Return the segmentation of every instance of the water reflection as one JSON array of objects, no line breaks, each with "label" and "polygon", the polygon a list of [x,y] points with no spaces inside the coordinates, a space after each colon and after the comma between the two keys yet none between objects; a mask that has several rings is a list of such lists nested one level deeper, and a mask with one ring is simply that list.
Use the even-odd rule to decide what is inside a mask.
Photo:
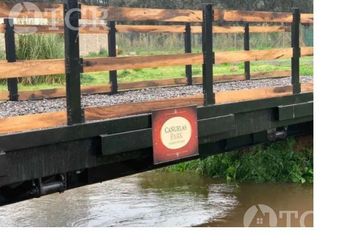
[{"label": "water reflection", "polygon": [[0,208],[0,226],[132,226],[242,226],[242,218],[248,207],[256,203],[273,204],[270,206],[281,209],[297,209],[301,210],[312,209],[312,187],[308,187],[293,185],[277,185],[251,184],[238,186],[234,184],[227,184],[223,181],[200,177],[193,174],[187,174],[156,172],[149,172],[104,183],[69,191],[61,195],[57,194]]}]

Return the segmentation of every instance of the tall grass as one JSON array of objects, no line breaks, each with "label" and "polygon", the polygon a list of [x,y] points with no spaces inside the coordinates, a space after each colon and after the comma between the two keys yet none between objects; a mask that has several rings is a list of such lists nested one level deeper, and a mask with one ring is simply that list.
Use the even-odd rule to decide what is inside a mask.
[{"label": "tall grass", "polygon": [[[19,60],[49,59],[64,58],[64,40],[62,36],[58,35],[46,35],[36,34],[34,35],[19,35],[18,37],[17,48],[16,53]],[[47,76],[35,77],[23,78],[18,80],[23,84],[29,84],[48,83],[46,84],[63,83],[64,81],[64,75],[56,75],[52,76]]]},{"label": "tall grass", "polygon": [[[131,52],[138,54],[152,54],[164,51],[169,53],[174,52],[183,52],[184,48],[184,34],[170,34],[128,33],[118,34],[118,40],[117,40],[119,48],[122,49],[124,54],[128,54]],[[291,41],[290,33],[255,33],[251,34],[250,43],[252,49],[260,49],[275,48],[290,47]],[[233,50],[239,50],[243,49],[243,34],[214,34],[214,49],[218,51]],[[192,39],[192,45],[194,52],[201,52],[202,38],[201,34],[193,34]]]},{"label": "tall grass", "polygon": [[216,178],[224,178],[229,181],[244,182],[279,182],[304,183],[313,183],[313,148],[309,147],[298,149],[294,138],[290,140],[279,142],[269,145],[261,145],[238,151],[218,155],[186,163],[179,164],[165,169],[168,171],[175,171],[180,172],[189,171],[193,171],[199,174]]},{"label": "tall grass", "polygon": [[[163,51],[167,53],[176,52],[183,52],[184,46],[184,34],[173,34],[141,33],[121,33],[117,35],[117,42],[120,49],[122,49],[124,54],[128,54],[131,52],[138,54],[157,54]],[[259,49],[282,48],[291,47],[291,32],[285,32],[283,33],[251,33],[250,40],[250,45],[251,49]],[[243,34],[238,34],[215,34],[213,39],[215,51],[238,50],[243,49]],[[313,28],[306,26],[301,26],[301,44],[304,46],[312,46]],[[192,34],[192,46],[194,52],[201,52],[201,48],[202,38],[201,34]]]}]

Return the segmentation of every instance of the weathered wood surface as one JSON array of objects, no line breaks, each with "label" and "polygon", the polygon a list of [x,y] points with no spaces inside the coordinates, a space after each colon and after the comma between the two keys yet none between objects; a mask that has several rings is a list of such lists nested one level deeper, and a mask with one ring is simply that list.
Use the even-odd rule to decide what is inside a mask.
[{"label": "weathered wood surface", "polygon": [[[121,104],[109,107],[89,108],[85,109],[85,116],[87,121],[91,121],[107,119],[149,112],[154,110],[168,108],[174,108],[193,105],[200,105],[203,103],[203,99],[200,95],[195,97],[189,97],[176,99],[155,101],[140,103]],[[0,134],[19,132],[32,130],[49,128],[66,125],[66,112],[51,112],[53,113],[48,113],[29,115],[0,119]]]},{"label": "weathered wood surface", "polygon": [[[151,56],[114,57],[92,58],[84,59],[84,72],[94,72],[118,70],[147,68],[190,65],[201,65],[203,62],[203,55],[198,53],[189,53],[187,54],[161,55]],[[22,77],[39,76],[61,74],[65,73],[65,65],[63,59],[54,59],[52,60],[34,60],[20,61],[13,63],[2,63],[0,66],[0,79]],[[287,48],[283,49],[260,50],[242,51],[218,52],[215,55],[217,64],[249,61],[272,60],[288,58],[292,58],[292,48]],[[313,55],[313,48],[302,48],[302,56],[309,56]]]},{"label": "weathered wood surface", "polygon": [[[185,33],[185,25],[117,25],[116,29],[118,33],[127,33],[131,32],[144,33]],[[63,25],[23,25],[15,24],[15,32],[19,34],[37,33],[58,34],[63,34],[64,30]],[[284,32],[290,32],[290,26],[250,26],[250,33],[261,33]],[[80,34],[107,34],[109,29],[104,25],[81,25],[80,30]],[[243,33],[244,33],[244,27],[238,26],[214,26],[213,31],[216,34]],[[192,33],[198,34],[202,34],[202,28],[199,26],[191,26]],[[0,33],[4,33],[5,29],[4,24],[0,24]]]},{"label": "weathered wood surface", "polygon": [[[185,32],[185,26],[183,25],[126,25],[117,25],[116,28],[118,32],[123,33],[131,32],[148,33],[181,33]],[[291,27],[283,26],[250,26],[250,33],[260,33],[281,32],[289,32]],[[238,26],[214,26],[212,31],[216,34],[239,33],[244,33],[244,27]],[[202,28],[199,26],[192,26],[191,29],[192,33],[202,33]]]},{"label": "weathered wood surface", "polygon": [[[121,7],[105,7],[93,6],[82,4],[81,7],[81,14],[82,19],[98,19],[105,20],[128,21],[151,21],[174,22],[202,22],[202,11],[199,10],[163,9],[133,8]],[[215,9],[215,20],[226,21],[259,22],[280,22],[287,23],[292,22],[292,13],[272,12],[243,11],[229,10],[221,10]],[[54,18],[63,19],[63,4],[36,3],[36,7],[40,11],[21,11],[13,12],[11,16],[10,14],[15,4],[11,3],[0,3],[0,17],[13,17],[44,18]],[[302,14],[301,19],[302,23],[310,24],[313,23],[313,14]]]},{"label": "weathered wood surface", "polygon": [[[120,83],[119,86],[119,90],[124,91],[141,89],[155,87],[161,87],[184,86],[188,84],[186,78],[173,78],[171,79],[156,80]],[[23,101],[30,100],[35,100],[57,98],[66,97],[66,88],[57,88],[55,89],[49,89],[33,91],[19,91],[19,100]],[[81,91],[82,95],[97,94],[107,94],[111,92],[111,87],[108,83],[104,85],[92,86],[82,86]],[[282,77],[287,77],[291,75],[291,71],[275,71],[273,72],[258,72],[252,74],[252,79],[277,78]],[[241,81],[246,80],[244,74],[239,74],[237,75],[228,75],[214,76],[214,82],[218,83],[234,81]],[[0,91],[0,101],[4,101],[8,100],[9,93],[6,91]],[[201,77],[193,77],[193,83],[197,85],[202,84],[203,78]]]},{"label": "weathered wood surface", "polygon": [[[145,103],[121,104],[107,107],[89,108],[85,109],[85,116],[88,121],[109,119],[138,114],[148,113],[154,110],[169,108],[173,108],[191,105],[196,105],[201,106],[203,103],[203,95],[195,95],[197,96],[158,101],[144,102]],[[66,125],[66,112],[52,112],[54,113],[49,113],[21,116],[0,119],[0,133],[1,135],[19,132],[50,128]],[[292,94],[292,86],[286,87],[264,88],[242,90],[238,91],[222,92],[216,94],[216,104],[221,104],[233,102],[237,102],[276,97],[290,95]],[[313,91],[313,83],[308,83],[306,84],[302,84],[302,92],[309,92]]]},{"label": "weathered wood surface", "polygon": [[51,60],[33,60],[19,61],[12,63],[4,63],[0,64],[0,79],[12,78],[23,77],[40,76],[49,75],[61,74],[65,73],[65,66],[64,59],[53,59]]},{"label": "weathered wood surface", "polygon": [[[286,23],[290,23],[294,20],[293,19],[292,13],[284,12],[271,12],[251,11],[225,10],[227,11],[221,11],[219,14],[219,19],[221,20],[228,21],[233,22],[231,21],[244,22],[263,22]],[[301,15],[301,23],[306,24],[313,24],[314,20],[313,14],[304,13],[302,14]]]},{"label": "weathered wood surface", "polygon": [[203,55],[198,53],[188,53],[186,54],[163,55],[149,56],[144,56],[122,57],[117,57],[95,58],[88,58],[84,60],[84,72],[92,72],[105,71],[118,70],[131,69],[150,68],[159,67],[178,66],[199,64],[203,64]]},{"label": "weathered wood surface", "polygon": [[[94,72],[118,70],[131,69],[151,68],[158,67],[178,66],[191,65],[199,65],[203,63],[203,55],[198,53],[186,54],[163,55],[151,56],[114,57],[92,58],[84,59],[84,72]],[[54,59],[52,60],[34,60],[20,61],[13,63],[2,63],[0,66],[0,79],[22,77],[39,76],[61,74],[65,73],[65,65],[63,59]],[[292,58],[292,48],[287,48],[283,49],[260,50],[242,51],[218,52],[215,55],[217,64],[249,61],[272,60],[288,58]],[[313,55],[313,48],[302,48],[302,56],[309,56]]]}]

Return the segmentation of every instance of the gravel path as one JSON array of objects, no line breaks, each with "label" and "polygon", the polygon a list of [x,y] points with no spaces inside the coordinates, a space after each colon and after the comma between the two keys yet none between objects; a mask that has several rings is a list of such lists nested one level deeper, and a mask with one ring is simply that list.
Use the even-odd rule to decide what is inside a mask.
[{"label": "gravel path", "polygon": [[[109,106],[121,103],[131,103],[167,99],[180,97],[191,96],[202,93],[202,86],[185,86],[181,87],[159,88],[148,88],[146,89],[123,92],[116,95],[94,95],[84,96],[82,99],[82,103],[83,107],[92,107]],[[61,111],[65,110],[66,106],[65,98],[55,99],[31,101],[9,102],[0,102],[0,118],[30,114],[40,113]],[[214,90],[216,92],[268,87],[277,87],[286,86],[291,84],[291,77],[286,78],[268,79],[259,80],[239,81],[215,84]],[[312,81],[312,77],[301,77],[301,82],[304,83]]]}]

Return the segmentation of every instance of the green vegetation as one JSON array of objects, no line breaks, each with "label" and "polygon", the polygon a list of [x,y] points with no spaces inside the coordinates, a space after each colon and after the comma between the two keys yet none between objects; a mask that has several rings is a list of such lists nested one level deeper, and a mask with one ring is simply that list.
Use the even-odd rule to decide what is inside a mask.
[{"label": "green vegetation", "polygon": [[[119,55],[160,55],[184,53],[183,34],[146,34],[118,34],[119,50]],[[64,43],[63,36],[54,35],[18,35],[17,40],[17,55],[19,59],[48,59],[63,58],[64,54]],[[185,76],[185,68],[181,66],[176,67],[137,69],[118,71],[119,81],[124,82],[178,78]],[[251,39],[251,49],[264,49],[290,47],[290,33],[271,33],[269,34],[252,34]],[[19,87],[20,91],[27,90],[35,90],[59,88],[64,86],[64,75],[57,75],[55,76],[33,77],[19,79]],[[243,38],[242,34],[232,34],[220,35],[216,34],[214,38],[214,43],[215,51],[222,51],[241,50],[243,47]],[[290,59],[283,60],[254,62],[251,63],[251,71],[255,73],[287,70],[291,69]],[[216,65],[214,68],[214,75],[224,75],[241,74],[245,71],[243,63],[237,64],[228,64]],[[82,75],[82,85],[99,85],[108,83],[108,72],[97,72]],[[313,57],[306,57],[301,60],[301,75],[308,76],[313,76]],[[193,52],[201,52],[201,35],[193,35]],[[103,57],[108,55],[106,48],[101,50],[97,53],[93,52],[88,55],[90,57]],[[202,76],[202,70],[201,66],[193,66],[193,76]],[[7,90],[6,81],[0,81],[0,90]],[[0,50],[0,59],[4,59],[4,53]]]},{"label": "green vegetation", "polygon": [[166,168],[167,171],[174,171],[178,172],[193,171],[199,174],[215,178],[224,178],[229,181],[244,182],[255,182],[259,183],[268,182],[274,182],[309,183],[313,183],[313,150],[312,146],[308,146],[301,149],[298,148],[296,140],[290,138],[289,140],[275,143],[268,145],[263,145],[255,146],[250,148],[229,153],[222,154],[202,159],[180,164]]},{"label": "green vegetation", "polygon": [[[127,82],[164,79],[185,77],[185,69],[182,65],[177,67],[154,68],[144,69],[137,69],[118,71],[119,81],[122,82]],[[286,70],[291,70],[290,61],[288,60],[278,60],[274,61],[263,61],[250,63],[252,72],[268,72]],[[48,82],[39,80],[30,82],[27,79],[27,82],[19,84],[19,88],[22,90],[33,90],[63,87],[63,84],[56,78],[52,81]],[[108,72],[97,72],[95,73],[83,74],[81,80],[83,85],[93,85],[108,84]],[[242,74],[244,71],[244,63],[238,64],[228,64],[216,65],[214,68],[214,75]],[[301,60],[301,75],[306,76],[312,76],[313,72],[312,57],[306,57]],[[202,76],[202,70],[201,66],[193,66],[193,76]],[[6,90],[6,85],[0,85],[0,90]],[[94,57],[94,54],[89,55]]]}]

